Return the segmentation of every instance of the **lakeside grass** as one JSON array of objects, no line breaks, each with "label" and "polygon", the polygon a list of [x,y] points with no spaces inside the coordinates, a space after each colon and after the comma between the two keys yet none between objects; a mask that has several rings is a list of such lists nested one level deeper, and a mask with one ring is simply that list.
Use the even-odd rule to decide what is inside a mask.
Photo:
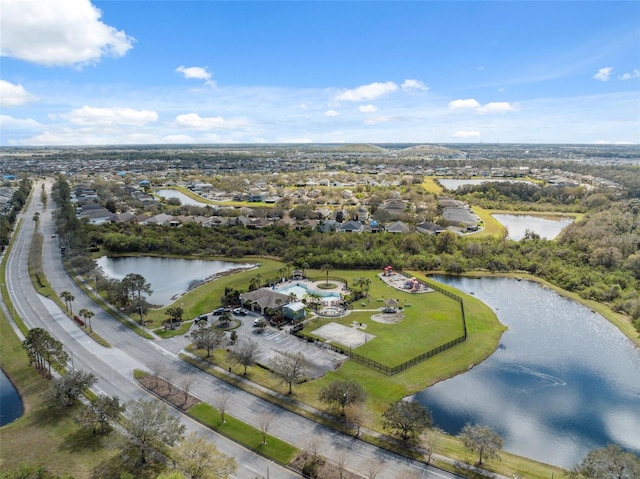
[{"label": "lakeside grass", "polygon": [[171,305],[165,307],[149,310],[144,319],[150,322],[149,328],[159,328],[167,317],[166,312],[168,307],[179,306],[183,308],[185,321],[204,313],[210,312],[221,305],[221,299],[224,294],[225,286],[241,290],[246,290],[251,279],[259,274],[265,279],[278,276],[278,272],[285,264],[277,260],[262,258],[248,258],[241,260],[214,257],[216,258],[198,258],[200,259],[234,261],[240,263],[259,263],[259,267],[229,275],[206,283],[184,294]]},{"label": "lakeside grass", "polygon": [[92,479],[97,469],[116,460],[119,453],[107,446],[111,435],[94,435],[74,422],[73,418],[78,411],[79,406],[61,412],[52,410],[42,403],[42,394],[49,388],[49,381],[43,378],[29,365],[27,354],[4,314],[0,310],[0,336],[2,340],[0,351],[0,365],[15,385],[23,402],[24,414],[17,420],[0,428],[0,472],[13,470],[22,464],[45,465],[55,475],[71,475],[76,479]]}]

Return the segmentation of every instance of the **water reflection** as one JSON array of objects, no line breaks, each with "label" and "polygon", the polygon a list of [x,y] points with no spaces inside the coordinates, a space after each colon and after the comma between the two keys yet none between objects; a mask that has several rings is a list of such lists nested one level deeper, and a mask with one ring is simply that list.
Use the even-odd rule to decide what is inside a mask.
[{"label": "water reflection", "polygon": [[138,257],[105,257],[98,258],[97,262],[107,276],[119,279],[124,278],[127,274],[134,273],[142,275],[151,285],[153,292],[147,299],[150,304],[165,306],[173,302],[179,294],[186,292],[193,282],[203,281],[215,275],[237,268],[246,268],[252,265],[223,261],[193,260],[142,256]]},{"label": "water reflection", "polygon": [[527,230],[534,232],[544,239],[551,240],[557,237],[564,228],[574,221],[570,218],[560,218],[556,220],[530,215],[500,214],[491,215],[507,229],[508,233],[507,238],[518,241],[524,237]]},{"label": "water reflection", "polygon": [[584,307],[532,282],[501,278],[445,278],[439,279],[468,292],[472,292],[495,310],[500,320],[509,327],[501,339],[500,347],[490,358],[466,373],[435,385],[417,395],[418,399],[432,411],[435,423],[449,433],[458,434],[466,422],[486,424],[498,431],[505,439],[505,450],[545,462],[565,467],[574,465],[590,450],[612,442],[640,451],[640,436],[632,426],[640,425],[640,351],[605,319]]},{"label": "water reflection", "polygon": [[0,371],[0,427],[10,423],[23,415],[23,406],[22,401],[18,393],[13,384],[5,374],[1,368]]},{"label": "water reflection", "polygon": [[511,182],[517,182],[515,181],[523,182],[529,184],[533,184],[531,181],[525,180],[493,179],[489,178],[476,178],[472,179],[438,179],[438,182],[444,187],[450,190],[456,190],[461,187],[468,185],[475,186],[484,183]]},{"label": "water reflection", "polygon": [[155,191],[155,195],[156,194],[165,198],[176,198],[180,200],[182,205],[199,206],[207,206],[207,203],[195,200],[181,192],[176,190],[168,189],[163,189]]}]

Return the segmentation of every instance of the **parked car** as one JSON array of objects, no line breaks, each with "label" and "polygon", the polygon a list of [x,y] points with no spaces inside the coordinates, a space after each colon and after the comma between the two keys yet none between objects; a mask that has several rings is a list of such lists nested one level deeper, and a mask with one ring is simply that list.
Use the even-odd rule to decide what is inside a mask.
[{"label": "parked car", "polygon": [[200,324],[198,323],[205,322],[205,324],[208,320],[208,315],[206,314],[202,314],[195,319],[195,324]]},{"label": "parked car", "polygon": [[246,310],[243,308],[236,308],[233,310],[233,314],[242,316],[246,316],[248,314]]},{"label": "parked car", "polygon": [[227,313],[231,312],[231,309],[229,308],[220,307],[213,311],[212,314],[215,316],[219,316],[225,313]]}]

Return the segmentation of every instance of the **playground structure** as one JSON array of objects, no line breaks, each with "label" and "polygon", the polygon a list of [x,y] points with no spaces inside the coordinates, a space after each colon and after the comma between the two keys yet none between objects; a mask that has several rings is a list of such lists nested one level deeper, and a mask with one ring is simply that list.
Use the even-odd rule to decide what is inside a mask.
[{"label": "playground structure", "polygon": [[414,277],[410,279],[409,279],[405,282],[403,287],[410,292],[417,292],[424,287],[425,288],[427,287]]}]

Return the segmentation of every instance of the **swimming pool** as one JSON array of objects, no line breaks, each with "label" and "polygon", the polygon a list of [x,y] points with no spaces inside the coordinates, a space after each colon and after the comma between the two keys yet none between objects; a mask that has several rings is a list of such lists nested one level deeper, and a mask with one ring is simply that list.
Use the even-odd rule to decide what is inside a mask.
[{"label": "swimming pool", "polygon": [[335,292],[316,291],[309,289],[305,284],[296,283],[296,284],[287,286],[283,288],[277,289],[278,292],[289,295],[290,294],[294,294],[298,300],[302,299],[306,296],[310,295],[315,294],[321,297],[330,298],[340,298],[340,294]]}]

